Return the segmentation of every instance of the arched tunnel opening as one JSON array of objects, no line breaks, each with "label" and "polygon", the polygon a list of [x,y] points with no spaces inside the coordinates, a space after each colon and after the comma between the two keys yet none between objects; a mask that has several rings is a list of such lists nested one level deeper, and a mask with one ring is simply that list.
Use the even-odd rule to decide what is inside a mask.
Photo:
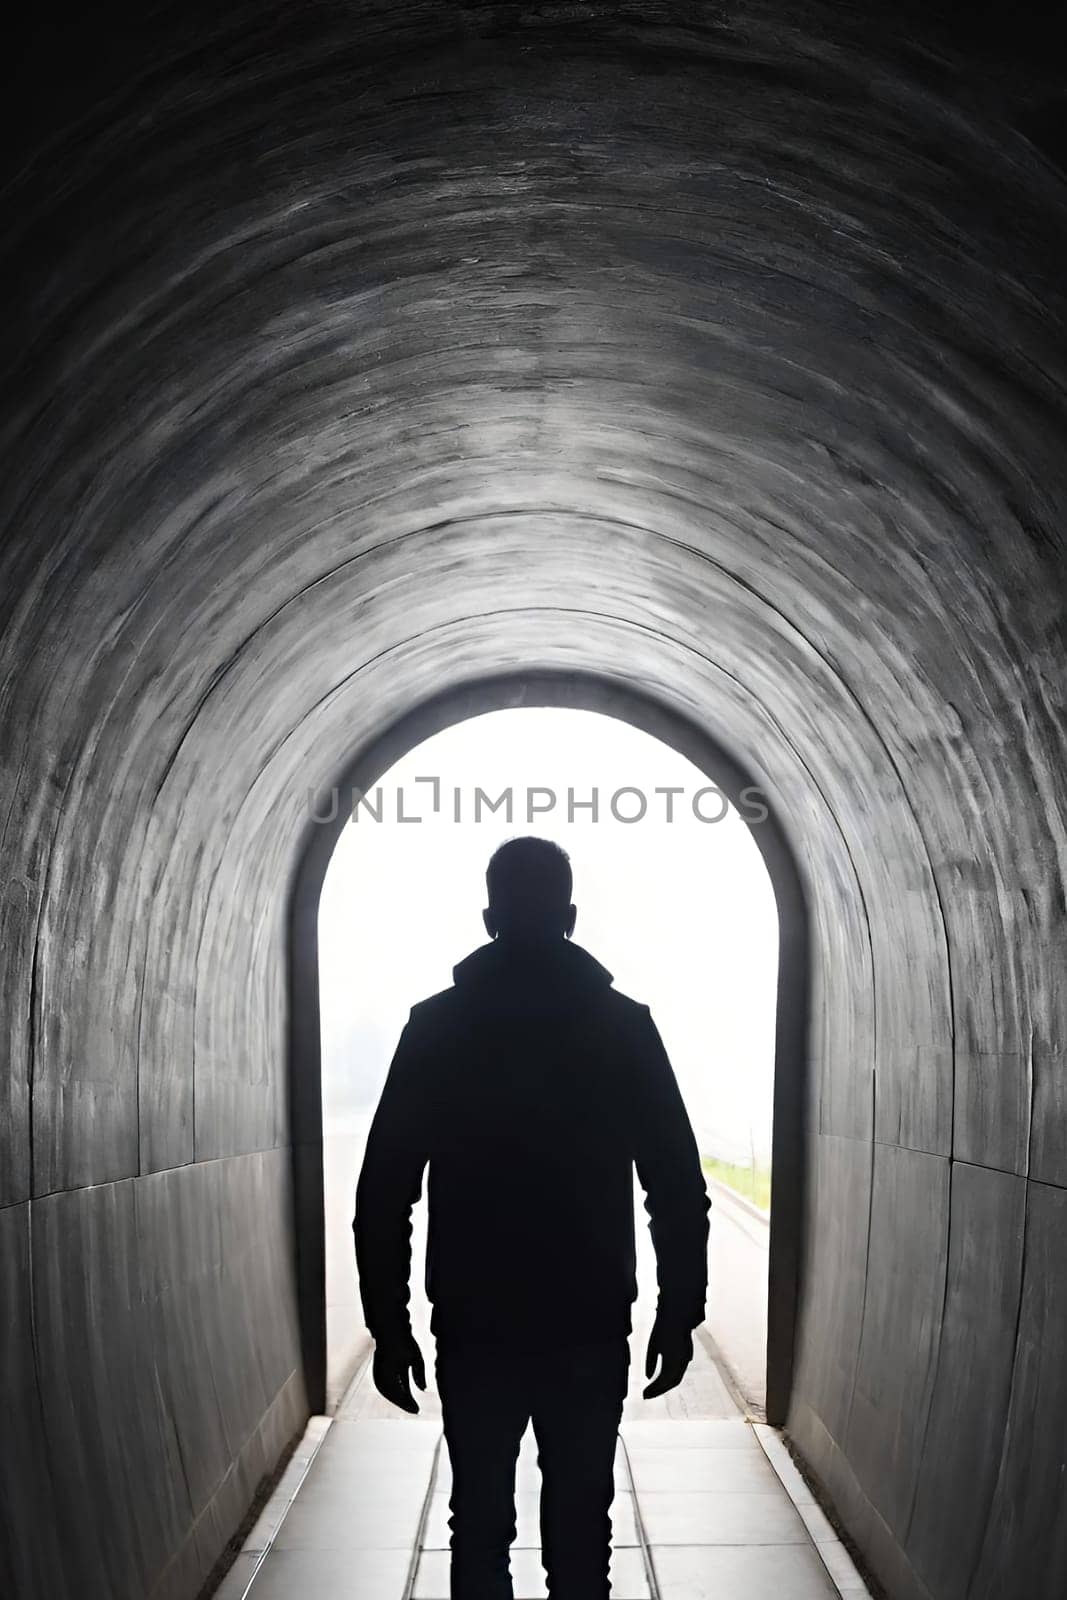
[{"label": "arched tunnel opening", "polygon": [[[324,1265],[307,1263],[315,1340],[325,1331],[325,1411],[336,1412],[356,1375],[369,1388],[368,1346],[351,1239],[353,1200],[370,1120],[394,1048],[415,997],[444,988],[456,961],[486,939],[480,920],[489,852],[533,826],[570,852],[579,902],[578,941],[608,965],[618,986],[650,1002],[687,1106],[712,1189],[708,1315],[699,1335],[703,1358],[674,1409],[684,1417],[699,1412],[701,1381],[721,1406],[719,1373],[731,1402],[762,1418],[766,1409],[768,1347],[773,1360],[772,1415],[784,1420],[792,1363],[803,1162],[804,1035],[807,971],[802,895],[788,845],[764,798],[713,741],[640,696],[626,696],[590,674],[484,680],[459,696],[440,697],[404,725],[416,742],[382,772],[375,749],[361,754],[339,782],[308,798],[315,828],[330,831],[312,846],[293,931],[298,938],[316,896],[316,947],[300,952],[294,968],[293,1016],[319,1016],[317,1073],[313,1029],[300,1068],[322,1083],[323,1181],[301,1209],[324,1211]],[[429,1304],[424,1293],[425,1195],[415,1210],[411,1289],[418,1330],[429,1341]],[[793,1080],[780,1087],[776,1141],[783,1171],[772,1192],[784,1219],[770,1243],[769,1214],[776,1071]],[[641,1233],[639,1338],[652,1320],[656,1262]],[[766,861],[776,870],[787,914],[784,973],[779,969],[777,899]],[[774,1332],[767,1338],[768,1282],[774,1282]],[[648,1223],[639,1185],[634,1200],[639,1222]],[[399,730],[389,730],[384,747],[395,750]],[[788,1008],[779,1025],[778,992]]]},{"label": "arched tunnel opening", "polygon": [[34,15],[13,31],[4,70],[0,527],[0,938],[6,1071],[0,1080],[1,1589],[24,1600],[188,1600],[207,1592],[260,1487],[323,1401],[321,1132],[314,1008],[301,1005],[325,835],[306,811],[347,750],[368,778],[440,723],[533,692],[588,697],[770,797],[790,1030],[793,1155],[776,1150],[776,1181],[801,1198],[775,1215],[795,1264],[772,1315],[768,1410],[872,1581],[897,1600],[1059,1600],[1067,1586],[1064,946],[1065,186],[1061,40],[1045,10],[860,4],[698,3],[192,4]]}]

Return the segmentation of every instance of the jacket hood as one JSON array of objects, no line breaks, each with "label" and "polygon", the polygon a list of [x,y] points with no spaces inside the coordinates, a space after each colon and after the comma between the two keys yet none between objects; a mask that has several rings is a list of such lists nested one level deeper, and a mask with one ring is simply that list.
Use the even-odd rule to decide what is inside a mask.
[{"label": "jacket hood", "polygon": [[453,979],[456,986],[505,981],[511,978],[550,978],[553,982],[570,979],[580,984],[608,987],[613,981],[613,975],[583,947],[564,938],[531,955],[520,953],[495,940],[477,948],[453,967]]}]

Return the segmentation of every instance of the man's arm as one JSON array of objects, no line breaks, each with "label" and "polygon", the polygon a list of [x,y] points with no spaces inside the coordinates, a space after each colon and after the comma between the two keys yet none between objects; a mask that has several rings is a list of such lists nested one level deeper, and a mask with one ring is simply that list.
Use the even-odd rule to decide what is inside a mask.
[{"label": "man's arm", "polygon": [[690,1332],[702,1323],[705,1314],[710,1201],[694,1133],[667,1053],[648,1007],[642,1007],[637,1066],[636,1170],[643,1189],[657,1263],[658,1297],[654,1338],[655,1352],[651,1346],[645,1375],[651,1377],[655,1366],[654,1353],[663,1355],[663,1370],[652,1391],[659,1394],[674,1384],[664,1380],[682,1363],[672,1382],[678,1382],[691,1354]]},{"label": "man's arm", "polygon": [[353,1226],[357,1267],[365,1322],[377,1345],[394,1349],[410,1338],[411,1211],[421,1193],[423,1172],[428,1158],[425,1136],[425,1086],[420,1080],[421,1051],[415,1021],[410,1016],[400,1037],[372,1122],[357,1187]]}]

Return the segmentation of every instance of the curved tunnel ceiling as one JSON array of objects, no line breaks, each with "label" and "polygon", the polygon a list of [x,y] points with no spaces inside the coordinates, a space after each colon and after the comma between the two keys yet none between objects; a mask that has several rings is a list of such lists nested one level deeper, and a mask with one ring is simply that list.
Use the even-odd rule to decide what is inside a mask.
[{"label": "curved tunnel ceiling", "polygon": [[[160,7],[130,31],[63,36],[64,68],[48,80],[46,35],[24,54],[6,193],[0,684],[6,740],[4,995],[11,1053],[4,1203],[258,1148],[285,1137],[285,1085],[262,1061],[282,1049],[284,904],[312,788],[423,696],[488,673],[573,667],[637,686],[711,729],[776,796],[812,897],[820,1129],[1067,1185],[1067,1151],[1027,1077],[1027,1050],[1050,1046],[1063,925],[1064,260],[1067,184],[1033,138],[1057,139],[1054,102],[1020,103],[1041,52],[1014,66],[991,35],[958,41],[916,12],[664,5]],[[909,1526],[914,1479],[884,1516]],[[979,1064],[993,1052],[1004,1070],[991,1094]],[[849,1077],[825,1065],[851,1056],[866,1064]]]},{"label": "curved tunnel ceiling", "polygon": [[[82,938],[99,897],[133,901],[202,835],[195,799],[209,777],[215,808],[200,887],[247,846],[257,895],[269,895],[292,851],[296,777],[324,778],[372,727],[448,681],[505,667],[578,665],[636,681],[706,719],[780,793],[799,842],[836,831],[830,854],[877,900],[884,857],[907,857],[916,880],[913,938],[945,957],[930,864],[950,883],[976,819],[1008,857],[1041,857],[1046,843],[1031,802],[1051,781],[1062,648],[1058,516],[1063,503],[1062,178],[1019,133],[984,120],[957,62],[934,68],[902,30],[746,8],[666,7],[339,8],[235,12],[219,23],[164,11],[98,64],[111,95],[93,108],[90,70],[74,75],[83,117],[21,166],[9,239],[8,383],[4,678],[21,705],[8,752],[40,825],[23,833],[21,875],[35,885],[110,827],[128,842],[121,863],[94,849],[97,889],[64,896],[62,937]],[[932,1015],[947,1005],[943,970],[929,985]],[[107,789],[106,817],[82,802]]]}]

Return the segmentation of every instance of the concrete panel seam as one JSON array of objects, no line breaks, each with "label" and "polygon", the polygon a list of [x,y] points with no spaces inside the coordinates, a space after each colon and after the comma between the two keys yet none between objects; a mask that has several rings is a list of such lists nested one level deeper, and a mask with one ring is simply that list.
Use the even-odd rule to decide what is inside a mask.
[{"label": "concrete panel seam", "polygon": [[[876,1141],[870,1141],[871,1155],[869,1177],[868,1204],[864,1258],[864,1280],[861,1300],[856,1347],[856,1357],[852,1367],[848,1404],[842,1429],[842,1440],[848,1440],[859,1374],[869,1288],[875,1176],[875,1155]],[[871,1121],[872,1133],[876,1123],[877,1091],[877,1008],[872,1006],[871,1023],[872,1030]]]},{"label": "concrete panel seam", "polygon": [[634,1515],[634,1519],[642,1556],[643,1565],[650,1592],[650,1600],[661,1600],[662,1593],[656,1573],[652,1549],[644,1523],[625,1436],[620,1429],[618,1437],[622,1452]]},{"label": "concrete panel seam", "polygon": [[33,1202],[31,1197],[27,1204],[27,1252],[28,1284],[27,1303],[30,1331],[30,1340],[34,1379],[34,1393],[40,1424],[43,1447],[42,1455],[50,1489],[53,1505],[58,1504],[46,1423],[44,1399],[41,1384],[34,1275],[33,1226]]},{"label": "concrete panel seam", "polygon": [[[1002,1435],[1000,1458],[990,1504],[995,1505],[1006,1468],[1011,1434],[1011,1418],[1022,1331],[1023,1311],[1027,1278],[1027,1256],[1029,1241],[1030,1183],[1027,1178],[1023,1191],[1023,1211],[1018,1294],[1010,1371],[1011,1377],[1008,1392],[1007,1424]],[[965,1593],[971,1595],[983,1560],[986,1542],[984,1538],[979,1544],[967,1581]]]},{"label": "concrete panel seam", "polygon": [[952,1180],[952,1155],[948,1159],[947,1212],[945,1233],[944,1274],[938,1324],[937,1352],[933,1359],[928,1394],[929,1395],[917,1459],[910,1506],[900,1537],[901,1549],[907,1549],[915,1516],[934,1405],[941,1364],[941,1358],[945,1335],[945,1319],[947,1309],[951,1264],[954,1186]]}]

